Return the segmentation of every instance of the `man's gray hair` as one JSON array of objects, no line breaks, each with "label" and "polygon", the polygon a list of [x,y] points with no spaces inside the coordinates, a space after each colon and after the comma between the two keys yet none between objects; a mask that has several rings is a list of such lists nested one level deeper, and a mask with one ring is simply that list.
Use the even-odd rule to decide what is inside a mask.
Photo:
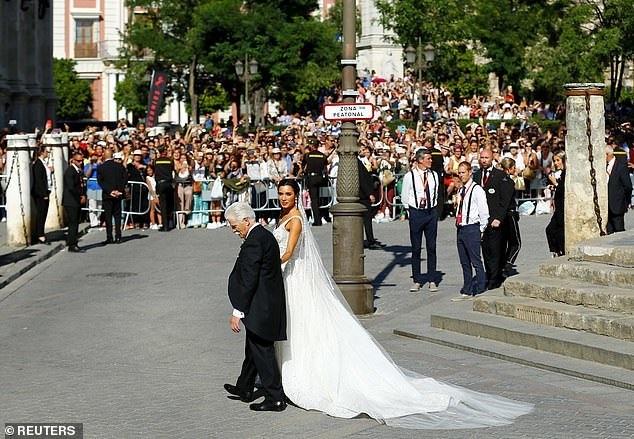
[{"label": "man's gray hair", "polygon": [[225,214],[225,218],[229,219],[230,218],[236,220],[241,220],[248,217],[251,221],[255,222],[256,218],[256,214],[252,208],[248,203],[242,202],[237,202],[232,204],[226,209]]}]

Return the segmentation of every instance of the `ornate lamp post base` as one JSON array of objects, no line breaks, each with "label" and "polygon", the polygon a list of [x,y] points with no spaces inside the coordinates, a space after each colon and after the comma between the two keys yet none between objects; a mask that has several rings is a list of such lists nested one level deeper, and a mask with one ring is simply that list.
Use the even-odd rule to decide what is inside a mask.
[{"label": "ornate lamp post base", "polygon": [[364,274],[363,227],[363,217],[367,210],[364,206],[358,203],[343,203],[336,204],[330,209],[333,216],[333,277],[352,310],[356,315],[374,313],[374,291],[369,279]]}]

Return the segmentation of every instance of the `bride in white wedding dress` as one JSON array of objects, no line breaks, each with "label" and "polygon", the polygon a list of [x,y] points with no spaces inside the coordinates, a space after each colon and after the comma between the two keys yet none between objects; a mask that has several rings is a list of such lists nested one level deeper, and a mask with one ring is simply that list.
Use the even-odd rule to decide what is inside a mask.
[{"label": "bride in white wedding dress", "polygon": [[469,390],[437,381],[399,367],[354,316],[333,280],[324,267],[305,215],[297,207],[298,183],[287,178],[278,185],[278,197],[282,210],[279,224],[274,233],[280,247],[287,302],[287,341],[277,342],[275,348],[282,376],[284,390],[288,398],[300,408],[322,411],[334,417],[351,418],[363,413],[391,426],[421,429],[456,429],[497,426],[511,424],[514,418],[529,413],[533,405]]}]

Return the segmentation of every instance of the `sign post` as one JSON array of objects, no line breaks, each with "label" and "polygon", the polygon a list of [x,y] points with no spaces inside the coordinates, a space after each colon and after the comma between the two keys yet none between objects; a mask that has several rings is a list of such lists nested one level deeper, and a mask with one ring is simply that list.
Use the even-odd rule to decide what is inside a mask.
[{"label": "sign post", "polygon": [[355,104],[339,103],[334,104],[323,104],[323,115],[326,120],[331,121],[344,121],[367,120],[372,120],[374,117],[374,105],[367,103]]}]

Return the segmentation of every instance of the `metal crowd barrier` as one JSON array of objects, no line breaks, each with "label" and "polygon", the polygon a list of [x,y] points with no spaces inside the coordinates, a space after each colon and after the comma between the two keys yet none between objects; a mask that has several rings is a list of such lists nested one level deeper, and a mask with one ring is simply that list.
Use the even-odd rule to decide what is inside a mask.
[{"label": "metal crowd barrier", "polygon": [[[124,221],[122,221],[122,230],[124,230],[132,215],[143,215],[148,213],[150,209],[149,196],[149,187],[145,182],[135,181],[128,181],[127,186],[129,196],[122,200],[122,214],[124,217]],[[103,208],[93,208],[85,207],[81,210],[89,212],[103,212]],[[102,200],[102,198],[98,196],[97,200]]]}]

